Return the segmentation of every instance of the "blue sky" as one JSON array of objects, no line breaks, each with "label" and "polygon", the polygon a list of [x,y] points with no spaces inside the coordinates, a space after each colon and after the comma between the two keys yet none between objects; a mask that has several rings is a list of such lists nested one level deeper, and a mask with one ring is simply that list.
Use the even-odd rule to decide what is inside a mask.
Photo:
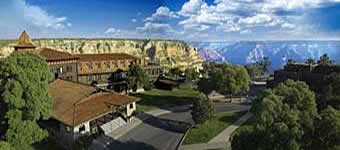
[{"label": "blue sky", "polygon": [[0,0],[0,38],[4,39],[13,38],[17,38],[18,34],[23,30],[27,30],[33,38],[146,38],[169,39],[177,39],[191,41],[223,41],[246,40],[340,40],[340,0]]}]

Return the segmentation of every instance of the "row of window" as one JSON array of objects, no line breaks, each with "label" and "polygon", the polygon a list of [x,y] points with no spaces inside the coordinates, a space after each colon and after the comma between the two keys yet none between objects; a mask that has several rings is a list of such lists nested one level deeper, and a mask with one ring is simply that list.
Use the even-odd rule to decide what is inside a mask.
[{"label": "row of window", "polygon": [[52,68],[52,69],[54,73],[54,69],[57,73],[62,74],[68,72],[75,72],[75,69],[74,68],[76,67],[72,66],[64,66],[62,67]]},{"label": "row of window", "polygon": [[104,66],[106,69],[110,69],[112,67],[118,67],[119,65],[119,64],[123,66],[124,67],[128,67],[132,61],[127,61],[123,60],[121,61],[117,60],[119,61],[112,61],[112,63],[109,62],[111,61],[107,61],[102,63],[103,62],[91,63],[93,62],[85,63],[81,63],[79,67],[80,67],[80,71],[84,70],[83,69],[83,65],[86,65],[89,70],[93,70],[94,66],[95,65],[96,65],[98,69],[102,69]]}]

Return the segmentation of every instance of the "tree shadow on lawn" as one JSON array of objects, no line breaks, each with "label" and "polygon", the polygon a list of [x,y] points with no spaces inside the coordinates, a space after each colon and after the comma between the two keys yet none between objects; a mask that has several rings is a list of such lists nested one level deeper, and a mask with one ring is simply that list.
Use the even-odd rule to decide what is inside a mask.
[{"label": "tree shadow on lawn", "polygon": [[136,94],[135,97],[137,97],[141,99],[138,103],[138,104],[148,106],[156,107],[164,109],[168,109],[169,107],[185,105],[189,105],[193,103],[193,102],[196,98],[191,97],[179,96],[172,96],[166,95],[164,96],[154,95]]},{"label": "tree shadow on lawn", "polygon": [[234,115],[230,115],[219,117],[219,121],[225,122],[229,122],[231,124],[235,123],[238,119],[247,113],[246,111],[242,112],[237,112],[232,114]]},{"label": "tree shadow on lawn", "polygon": [[149,118],[145,120],[143,120],[143,123],[147,124],[156,128],[162,129],[167,131],[175,133],[184,134],[187,130],[188,129],[192,126],[192,123],[188,122],[181,121],[170,119],[162,118],[153,116],[148,114],[143,114]]}]

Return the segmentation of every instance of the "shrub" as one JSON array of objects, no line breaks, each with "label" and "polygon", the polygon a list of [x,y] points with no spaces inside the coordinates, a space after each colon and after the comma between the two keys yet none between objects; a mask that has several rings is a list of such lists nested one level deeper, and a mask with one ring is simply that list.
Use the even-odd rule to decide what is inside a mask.
[{"label": "shrub", "polygon": [[209,120],[213,118],[215,113],[215,107],[212,101],[205,96],[204,94],[200,94],[200,96],[198,100],[196,101],[194,101],[192,113],[192,117],[196,124],[202,124]]}]

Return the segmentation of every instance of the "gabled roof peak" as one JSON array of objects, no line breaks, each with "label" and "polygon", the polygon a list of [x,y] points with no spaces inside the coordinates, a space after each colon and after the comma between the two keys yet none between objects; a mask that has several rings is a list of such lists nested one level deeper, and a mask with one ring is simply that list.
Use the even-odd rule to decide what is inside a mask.
[{"label": "gabled roof peak", "polygon": [[26,47],[33,48],[35,47],[32,43],[30,38],[26,31],[24,30],[21,34],[18,40],[19,41],[17,41],[15,46],[18,47]]}]

